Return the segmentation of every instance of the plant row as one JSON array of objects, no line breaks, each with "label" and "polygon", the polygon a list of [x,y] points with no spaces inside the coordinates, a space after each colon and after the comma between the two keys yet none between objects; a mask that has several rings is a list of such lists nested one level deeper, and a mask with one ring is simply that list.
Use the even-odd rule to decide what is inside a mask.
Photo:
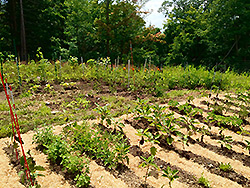
[{"label": "plant row", "polygon": [[165,92],[171,89],[182,88],[193,89],[197,88],[214,89],[220,89],[224,90],[229,89],[250,89],[250,80],[248,74],[238,74],[228,70],[224,73],[218,72],[214,70],[208,70],[204,67],[194,68],[196,67],[190,66],[184,68],[180,66],[166,66],[160,69],[152,65],[146,65],[143,67],[137,67],[125,65],[112,65],[112,63],[108,61],[100,61],[90,60],[86,63],[79,64],[77,61],[71,61],[64,63],[58,61],[54,62],[51,62],[46,59],[41,58],[39,62],[31,61],[27,64],[21,64],[18,68],[14,62],[8,61],[3,64],[3,72],[5,77],[7,77],[10,82],[14,83],[15,88],[19,87],[23,84],[27,85],[28,89],[32,88],[35,85],[46,83],[62,82],[66,84],[71,81],[82,79],[89,80],[103,81],[109,85],[115,91],[119,85],[119,87],[128,88],[133,91],[141,91],[159,96],[163,96]]}]

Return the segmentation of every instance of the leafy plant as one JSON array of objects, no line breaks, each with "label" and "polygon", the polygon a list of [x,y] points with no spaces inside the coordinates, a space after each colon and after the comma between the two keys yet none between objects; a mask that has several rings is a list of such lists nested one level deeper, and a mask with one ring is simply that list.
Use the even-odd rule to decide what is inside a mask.
[{"label": "leafy plant", "polygon": [[247,143],[246,148],[249,152],[250,155],[250,141],[246,140],[244,141]]},{"label": "leafy plant", "polygon": [[90,183],[89,169],[84,172],[80,174],[77,174],[75,178],[74,179],[76,182],[76,186],[79,187],[89,187]]},{"label": "leafy plant", "polygon": [[105,120],[106,120],[108,124],[111,124],[110,113],[110,108],[109,110],[108,105],[103,106],[103,107],[99,105],[96,103],[95,103],[97,107],[98,108],[93,109],[101,116],[101,124],[103,124]]},{"label": "leafy plant", "polygon": [[36,143],[41,146],[47,146],[54,142],[55,138],[55,136],[52,131],[53,131],[54,127],[53,129],[52,125],[47,125],[45,123],[41,129],[36,129],[35,132],[36,132],[33,137],[33,142],[31,143]]},{"label": "leafy plant", "polygon": [[198,184],[202,185],[208,188],[212,187],[211,186],[209,180],[204,177],[202,172],[202,176],[198,179]]},{"label": "leafy plant", "polygon": [[225,163],[225,165],[222,161],[219,166],[219,169],[225,172],[228,172],[232,170],[232,167],[230,163]]},{"label": "leafy plant", "polygon": [[151,168],[159,170],[159,167],[155,164],[154,159],[155,161],[155,157],[157,150],[155,147],[151,147],[150,150],[151,155],[148,158],[140,156],[142,157],[140,158],[144,161],[138,166],[141,167],[146,168],[146,173],[144,177],[145,178],[144,183],[145,186],[147,182],[147,179],[151,174],[149,170],[151,169],[149,168]]},{"label": "leafy plant", "polygon": [[[149,130],[149,128],[146,129],[145,130],[141,129],[137,130],[138,132],[136,135],[140,136],[145,142],[158,143],[160,142],[157,140],[160,136],[160,134],[153,134],[147,130]],[[143,145],[142,143],[141,145]]]},{"label": "leafy plant", "polygon": [[169,179],[169,187],[172,188],[172,182],[176,179],[180,177],[178,176],[177,175],[179,171],[177,170],[170,170],[172,169],[168,166],[167,165],[167,169],[162,169],[163,171],[163,175],[161,176],[166,177]]},{"label": "leafy plant", "polygon": [[138,117],[134,119],[140,119],[142,117],[148,117],[149,115],[152,111],[150,107],[150,105],[149,105],[147,100],[145,100],[138,98],[137,102],[137,106],[135,107],[134,111],[138,116]]},{"label": "leafy plant", "polygon": [[[39,176],[45,176],[42,174],[37,173],[37,171],[45,171],[45,170],[42,166],[38,165],[36,165],[36,163],[34,159],[31,155],[29,150],[27,153],[26,160],[27,158],[27,163],[29,168],[30,176],[32,182],[31,184],[30,179],[27,180],[25,174],[27,170],[27,168],[25,164],[24,156],[23,155],[20,159],[20,163],[22,167],[22,170],[18,173],[21,177],[21,181],[22,183],[32,187],[39,188],[41,187],[36,180],[36,177]],[[33,183],[34,186],[32,186],[32,183]]]},{"label": "leafy plant", "polygon": [[222,134],[221,135],[221,140],[220,140],[217,142],[221,144],[221,148],[225,147],[224,146],[228,149],[230,150],[232,147],[230,143],[234,142],[233,141],[232,136],[226,136]]},{"label": "leafy plant", "polygon": [[99,130],[94,124],[91,126],[82,126],[75,123],[67,129],[72,133],[71,139],[72,143],[75,143],[71,146],[75,149],[73,150],[78,150],[87,154],[91,157],[94,157],[101,160],[106,167],[111,168],[117,168],[120,163],[124,164],[129,162],[127,155],[129,151],[130,146],[127,142],[127,139],[123,139],[123,133],[119,132],[113,134],[107,131]]}]

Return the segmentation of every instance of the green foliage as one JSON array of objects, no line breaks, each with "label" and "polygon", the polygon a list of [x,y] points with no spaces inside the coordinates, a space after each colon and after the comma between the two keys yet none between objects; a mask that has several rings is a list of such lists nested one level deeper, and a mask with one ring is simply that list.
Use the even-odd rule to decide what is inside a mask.
[{"label": "green foliage", "polygon": [[150,170],[150,168],[157,170],[159,170],[159,167],[155,164],[154,159],[155,161],[155,157],[157,150],[155,147],[151,147],[150,150],[151,155],[148,158],[141,156],[141,158],[143,161],[139,166],[139,167],[146,168],[147,170],[145,176],[144,175],[145,179],[144,183],[146,186],[147,180],[147,179],[151,174],[149,170]]},{"label": "green foliage", "polygon": [[210,188],[211,186],[209,180],[204,177],[203,174],[203,172],[201,176],[198,180],[198,182],[199,184],[204,186],[205,187]]},{"label": "green foliage", "polygon": [[171,169],[168,165],[166,171],[164,168],[163,171],[163,175],[161,176],[166,177],[169,179],[169,184],[170,188],[172,188],[172,185],[171,185],[174,180],[180,177],[178,176],[177,175],[179,171],[177,170],[171,170]]},{"label": "green foliage", "polygon": [[250,154],[250,141],[246,140],[245,139],[246,145],[247,143],[246,148],[249,152]]},{"label": "green foliage", "polygon": [[225,164],[221,162],[219,166],[219,169],[225,172],[228,172],[232,170],[232,167],[230,163],[225,163]]},{"label": "green foliage", "polygon": [[35,134],[33,138],[33,142],[37,143],[39,146],[43,146],[45,148],[44,150],[48,155],[48,159],[49,159],[54,163],[56,163],[62,165],[65,170],[69,173],[73,174],[74,175],[74,179],[77,187],[88,187],[90,183],[89,170],[89,160],[77,151],[75,151],[73,146],[72,146],[66,141],[67,135],[54,135],[52,126],[47,126],[40,130],[38,129]]},{"label": "green foliage", "polygon": [[[37,171],[45,171],[44,167],[40,166],[41,165],[36,165],[36,163],[34,159],[31,155],[29,150],[27,153],[26,160],[27,158],[27,164],[29,168],[30,178],[31,178],[32,182],[32,183],[31,183],[30,179],[26,179],[26,175],[25,175],[27,168],[25,162],[24,157],[23,155],[20,159],[20,163],[22,167],[22,170],[18,173],[21,177],[21,181],[23,184],[37,188],[39,188],[41,187],[36,180],[36,177],[39,176],[45,176],[42,174],[37,173]],[[32,184],[33,183],[34,187]]]},{"label": "green foliage", "polygon": [[106,120],[109,125],[111,125],[110,112],[109,106],[108,104],[104,106],[101,106],[96,103],[97,108],[93,109],[101,116],[101,124],[103,124],[105,120]]},{"label": "green foliage", "polygon": [[[165,25],[165,29],[164,33],[169,44],[168,48],[164,51],[167,63],[181,64],[186,67],[187,63],[197,65],[204,64],[211,67],[216,66],[215,68],[226,71],[225,67],[221,66],[222,63],[227,64],[229,66],[234,67],[241,71],[248,68],[246,57],[246,54],[250,52],[245,43],[249,43],[249,37],[246,33],[246,29],[249,24],[249,18],[246,18],[250,13],[246,6],[250,4],[244,0],[238,1],[231,0],[227,1],[223,0],[210,1],[192,0],[184,1],[180,0],[174,1],[165,0],[162,5],[161,10],[168,18],[168,20]],[[240,29],[235,26],[241,25]]]},{"label": "green foliage", "polygon": [[43,129],[36,129],[35,132],[36,132],[33,137],[33,143],[35,143],[39,145],[48,146],[52,144],[54,142],[55,136],[53,133],[53,129],[54,130],[52,126],[50,125],[48,125],[44,124],[42,128]]},{"label": "green foliage", "polygon": [[71,138],[75,143],[74,148],[82,152],[88,153],[87,154],[91,157],[95,157],[102,160],[103,164],[109,168],[115,168],[120,164],[124,164],[129,162],[127,154],[129,151],[130,146],[127,142],[127,141],[128,140],[123,138],[123,134],[119,131],[117,131],[115,135],[106,131],[92,129],[92,126],[87,126],[77,125],[76,123],[71,127],[68,128],[73,132],[72,138]]},{"label": "green foliage", "polygon": [[226,136],[222,134],[221,136],[221,140],[220,140],[217,142],[221,144],[221,148],[225,147],[224,146],[228,149],[230,150],[232,147],[230,143],[234,142],[233,141],[232,136]]}]

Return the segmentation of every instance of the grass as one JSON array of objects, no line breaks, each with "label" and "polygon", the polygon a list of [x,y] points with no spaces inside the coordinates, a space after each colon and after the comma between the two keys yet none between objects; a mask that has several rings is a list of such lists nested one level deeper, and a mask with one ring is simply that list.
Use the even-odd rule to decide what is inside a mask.
[{"label": "grass", "polygon": [[[95,119],[98,114],[93,110],[96,106],[88,101],[92,99],[86,99],[86,94],[90,95],[89,91],[81,90],[70,90],[62,95],[61,92],[65,90],[63,88],[56,91],[53,89],[53,95],[49,92],[36,93],[32,93],[28,96],[20,95],[19,97],[15,97],[15,100],[21,133],[27,132],[44,124],[55,125],[61,125],[73,121],[80,121],[90,119]],[[111,94],[102,95],[91,91],[91,95],[94,95],[94,100],[101,105],[109,104],[108,106],[111,111],[111,117],[117,117],[124,114],[129,113],[129,109],[135,106],[135,101],[130,98],[119,96],[115,96]],[[0,106],[0,138],[6,137],[12,134],[11,124],[11,120],[8,106],[7,101],[1,101]]]},{"label": "grass", "polygon": [[[22,132],[26,132],[45,123],[54,124],[64,124],[66,119],[69,121],[79,121],[85,119],[92,119],[96,117],[97,113],[93,112],[94,104],[89,101],[91,99],[85,98],[86,94],[94,96],[101,99],[92,101],[104,105],[108,104],[111,111],[111,116],[114,117],[129,113],[135,106],[135,99],[130,96],[121,96],[115,95],[117,89],[127,90],[127,72],[122,69],[124,65],[114,70],[100,66],[92,65],[86,66],[84,76],[82,73],[82,66],[77,64],[73,66],[69,63],[65,63],[61,70],[61,77],[57,77],[57,82],[61,83],[61,89],[56,89],[54,84],[56,79],[54,65],[42,59],[38,62],[31,61],[28,65],[20,64],[20,72],[23,84],[22,93],[16,98],[15,96],[18,116],[20,123]],[[232,71],[228,71],[224,73],[209,71],[202,67],[197,68],[190,66],[185,69],[180,66],[164,66],[162,72],[157,71],[156,67],[152,67],[153,70],[143,70],[131,72],[131,85],[126,94],[136,92],[147,97],[152,102],[159,102],[164,103],[166,100],[184,97],[188,95],[200,95],[200,88],[206,89],[241,90],[250,88],[250,79],[248,74],[238,74]],[[10,134],[11,130],[7,128],[10,124],[10,117],[8,113],[8,107],[6,102],[0,103],[0,120],[1,124],[0,131],[0,137],[4,137]],[[4,62],[4,75],[18,92],[18,80],[15,62]],[[82,79],[92,84],[87,83],[86,89],[70,90],[65,91],[65,84],[78,81]],[[100,94],[104,86],[109,89],[110,93]],[[45,101],[49,101],[54,107],[45,104]],[[47,85],[42,85],[43,80]],[[54,115],[51,111],[57,111]]]}]

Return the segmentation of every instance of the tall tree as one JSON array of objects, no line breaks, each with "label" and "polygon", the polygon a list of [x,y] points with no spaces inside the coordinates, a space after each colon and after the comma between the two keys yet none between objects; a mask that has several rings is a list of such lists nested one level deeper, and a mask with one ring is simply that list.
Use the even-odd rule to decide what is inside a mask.
[{"label": "tall tree", "polygon": [[[192,63],[197,65],[202,64],[212,65],[225,64],[238,68],[242,67],[244,63],[249,61],[249,30],[250,16],[248,7],[250,3],[245,0],[212,0],[208,1],[192,0],[185,1],[183,0],[178,0],[174,1],[165,1],[161,9],[169,19],[165,25],[165,32],[167,41],[170,45],[167,54],[165,54],[168,58],[168,62],[173,63],[186,63],[184,62]],[[170,7],[174,8],[171,10],[167,9]]]}]

